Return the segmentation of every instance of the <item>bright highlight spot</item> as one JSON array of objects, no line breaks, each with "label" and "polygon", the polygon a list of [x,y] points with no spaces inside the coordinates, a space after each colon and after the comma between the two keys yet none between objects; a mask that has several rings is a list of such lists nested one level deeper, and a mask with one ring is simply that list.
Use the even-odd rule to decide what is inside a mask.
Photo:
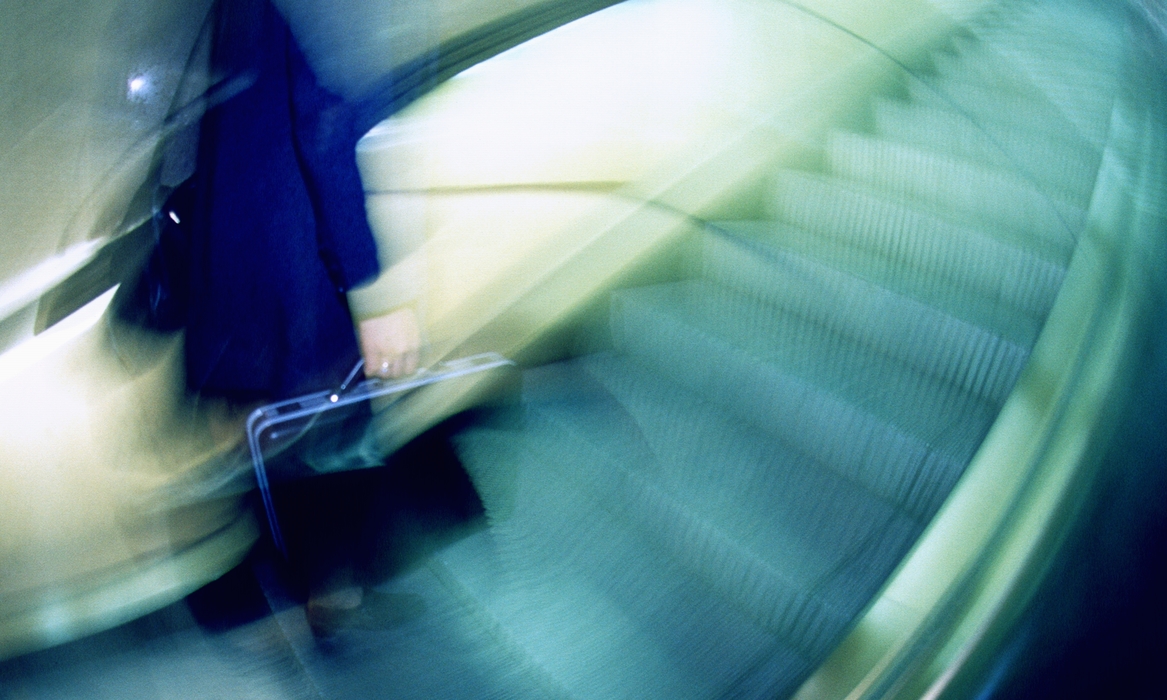
[{"label": "bright highlight spot", "polygon": [[129,79],[127,85],[127,99],[138,101],[144,100],[148,95],[150,91],[151,85],[149,78],[145,75],[136,75]]}]

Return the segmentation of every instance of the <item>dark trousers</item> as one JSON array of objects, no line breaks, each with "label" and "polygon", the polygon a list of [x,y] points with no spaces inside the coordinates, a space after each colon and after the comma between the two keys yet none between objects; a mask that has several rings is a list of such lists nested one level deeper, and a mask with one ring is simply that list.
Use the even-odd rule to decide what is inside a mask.
[{"label": "dark trousers", "polygon": [[389,458],[384,466],[308,477],[273,484],[273,496],[289,555],[290,573],[296,584],[310,592],[326,590],[341,572],[351,569],[356,585],[374,586],[411,567],[438,548],[482,524],[483,508],[448,439],[458,422],[454,419],[425,432]]}]

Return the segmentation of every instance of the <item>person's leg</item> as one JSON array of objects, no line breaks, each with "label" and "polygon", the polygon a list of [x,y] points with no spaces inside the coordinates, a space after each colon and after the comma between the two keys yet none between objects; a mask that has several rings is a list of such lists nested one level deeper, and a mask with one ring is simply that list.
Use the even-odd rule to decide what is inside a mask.
[{"label": "person's leg", "polygon": [[274,492],[277,514],[288,551],[290,569],[298,584],[307,591],[309,607],[355,608],[361,604],[361,593],[354,576],[354,552],[362,536],[360,530],[370,502],[369,477],[361,471],[307,477],[277,485]]},{"label": "person's leg", "polygon": [[344,628],[382,628],[413,618],[425,608],[418,596],[379,592],[380,585],[481,524],[483,508],[449,441],[449,433],[457,427],[454,420],[427,431],[390,457],[382,467],[360,469],[303,479],[281,486],[276,502],[293,566],[307,590],[307,615],[316,635],[328,636]]},{"label": "person's leg", "polygon": [[414,439],[388,459],[377,480],[369,484],[373,497],[361,531],[363,540],[355,553],[357,579],[369,590],[416,565],[437,550],[482,525],[484,516],[481,502],[450,441],[451,432],[457,429],[458,423],[455,419],[438,425]]}]

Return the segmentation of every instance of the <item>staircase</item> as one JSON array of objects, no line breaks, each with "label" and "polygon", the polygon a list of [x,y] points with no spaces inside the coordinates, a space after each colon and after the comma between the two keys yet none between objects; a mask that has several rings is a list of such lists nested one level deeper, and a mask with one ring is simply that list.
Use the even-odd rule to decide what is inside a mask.
[{"label": "staircase", "polygon": [[764,220],[708,223],[688,279],[612,293],[608,351],[532,370],[525,374],[521,426],[477,424],[457,436],[457,447],[485,505],[490,528],[437,555],[429,567],[453,599],[462,634],[476,637],[473,665],[499,696],[615,699],[781,697],[791,694],[842,638],[944,501],[980,445],[1023,367],[1056,296],[1086,218],[1109,117],[1111,66],[1097,65],[1076,50],[1091,18],[1075,11],[1014,3],[933,56],[934,73],[908,79],[902,95],[874,97],[866,132],[831,132],[822,145],[821,169],[775,171]]}]

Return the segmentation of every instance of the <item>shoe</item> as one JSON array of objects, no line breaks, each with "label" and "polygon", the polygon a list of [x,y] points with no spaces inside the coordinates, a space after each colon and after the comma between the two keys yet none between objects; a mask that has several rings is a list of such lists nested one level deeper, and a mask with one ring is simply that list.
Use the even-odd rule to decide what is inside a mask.
[{"label": "shoe", "polygon": [[309,626],[316,638],[329,638],[347,630],[361,630],[372,631],[389,629],[417,618],[425,612],[425,603],[423,598],[417,594],[389,593],[366,589],[359,605],[351,607],[332,606],[310,601],[306,609]]}]

